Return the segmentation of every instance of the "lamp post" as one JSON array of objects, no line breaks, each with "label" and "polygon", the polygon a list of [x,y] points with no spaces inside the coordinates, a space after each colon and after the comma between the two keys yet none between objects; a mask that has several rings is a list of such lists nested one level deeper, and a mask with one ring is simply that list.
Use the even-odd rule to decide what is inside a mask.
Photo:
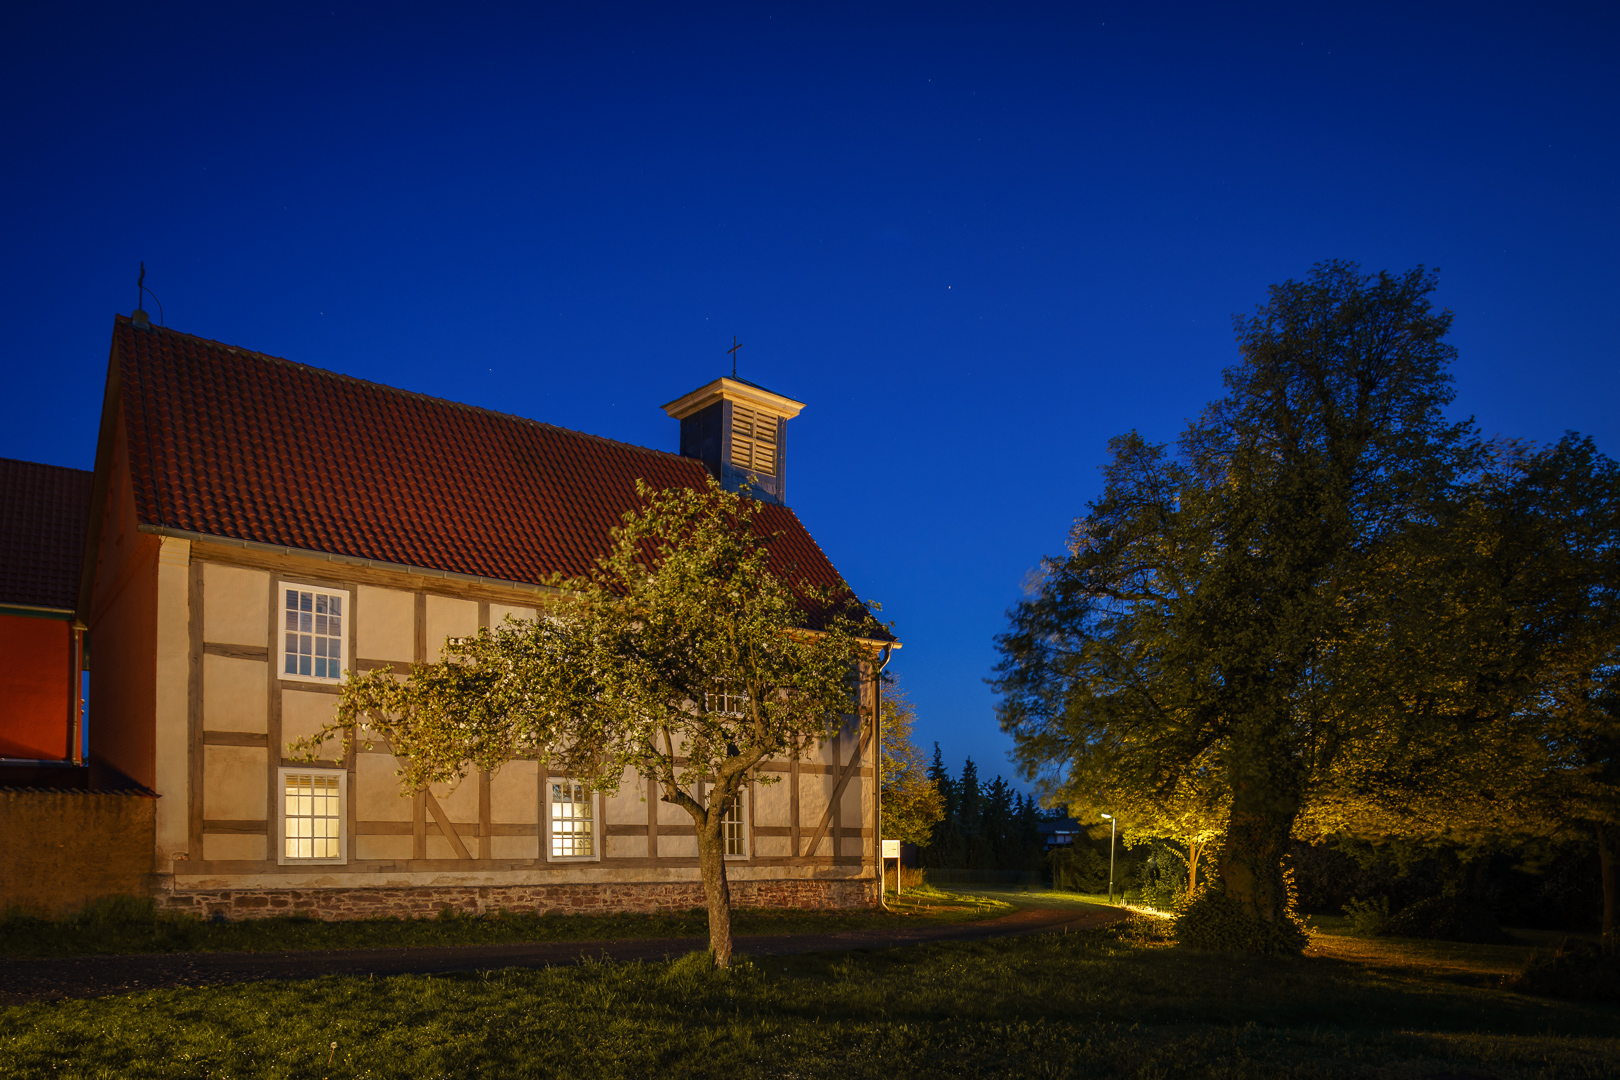
[{"label": "lamp post", "polygon": [[1117,821],[1111,814],[1103,813],[1101,818],[1111,821],[1110,851],[1109,892],[1109,904],[1113,903],[1114,881],[1115,840],[1117,833]]}]

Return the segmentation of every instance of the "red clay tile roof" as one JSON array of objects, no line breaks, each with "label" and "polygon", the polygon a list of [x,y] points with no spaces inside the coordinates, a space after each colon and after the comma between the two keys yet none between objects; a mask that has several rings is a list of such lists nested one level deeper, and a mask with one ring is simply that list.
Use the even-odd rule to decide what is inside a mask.
[{"label": "red clay tile roof", "polygon": [[0,603],[72,610],[76,604],[83,557],[93,472],[11,459],[0,459]]},{"label": "red clay tile roof", "polygon": [[[609,531],[637,504],[636,479],[658,488],[703,485],[707,474],[702,462],[365,381],[158,327],[143,329],[118,315],[115,326],[137,517],[145,525],[522,583],[539,584],[555,572],[582,576],[610,546]],[[791,509],[766,504],[759,521],[771,534],[777,572],[823,588],[837,587],[842,579]]]}]

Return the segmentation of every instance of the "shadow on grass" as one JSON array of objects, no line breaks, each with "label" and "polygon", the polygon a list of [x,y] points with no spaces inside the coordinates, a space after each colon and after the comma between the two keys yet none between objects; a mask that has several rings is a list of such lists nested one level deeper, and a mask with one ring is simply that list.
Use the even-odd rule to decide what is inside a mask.
[{"label": "shadow on grass", "polygon": [[0,1057],[16,1075],[295,1077],[516,1076],[927,1077],[940,1076],[1145,1077],[1596,1077],[1620,1073],[1620,1008],[1549,1001],[1413,975],[1394,979],[1353,960],[1320,956],[1281,960],[1193,952],[1166,944],[1162,921],[1137,918],[1103,930],[856,952],[745,960],[729,971],[712,972],[693,959],[643,964],[595,964],[468,975],[256,984],[15,1007],[0,1012]]},{"label": "shadow on grass", "polygon": [[[541,914],[498,911],[480,915],[457,914],[447,907],[435,918],[411,919],[389,918],[331,921],[295,916],[219,921],[157,912],[151,900],[115,897],[94,902],[72,917],[53,920],[15,909],[0,916],[0,957],[27,958],[82,955],[199,952],[259,952],[479,945],[707,936],[707,916],[703,908],[675,914]],[[735,935],[830,933],[969,921],[1010,913],[1012,906],[997,901],[925,888],[890,910],[811,911],[776,909],[738,909],[732,918]]]}]

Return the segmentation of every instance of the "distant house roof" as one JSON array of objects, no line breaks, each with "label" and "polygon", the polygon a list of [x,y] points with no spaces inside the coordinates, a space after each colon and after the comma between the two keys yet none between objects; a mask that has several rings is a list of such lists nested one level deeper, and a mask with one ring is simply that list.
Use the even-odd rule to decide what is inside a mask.
[{"label": "distant house roof", "polygon": [[[155,326],[145,329],[118,315],[114,328],[138,520],[148,526],[520,583],[541,584],[554,573],[583,576],[610,547],[610,530],[638,505],[637,478],[656,488],[703,486],[708,475],[702,462],[374,383]],[[774,568],[785,578],[819,588],[836,589],[843,581],[792,510],[763,503],[758,522],[771,535]]]},{"label": "distant house roof", "polygon": [[0,603],[68,611],[75,607],[82,565],[93,474],[83,470],[11,459],[0,459]]}]

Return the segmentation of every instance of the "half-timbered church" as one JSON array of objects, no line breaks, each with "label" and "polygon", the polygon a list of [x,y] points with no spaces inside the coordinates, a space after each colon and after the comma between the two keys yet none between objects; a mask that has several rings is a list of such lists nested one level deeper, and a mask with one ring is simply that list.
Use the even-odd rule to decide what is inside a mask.
[{"label": "half-timbered church", "polygon": [[[87,647],[90,763],[148,802],[150,870],[139,885],[165,908],[236,916],[301,912],[323,917],[493,910],[669,910],[702,904],[691,819],[628,773],[614,796],[596,794],[529,757],[451,785],[403,793],[387,746],[357,747],[312,765],[295,759],[288,745],[330,721],[344,673],[435,661],[448,638],[544,612],[553,574],[582,575],[609,549],[611,529],[637,504],[636,481],[660,488],[703,485],[709,477],[759,498],[774,557],[816,586],[836,586],[840,576],[786,503],[787,427],[803,404],[737,378],[720,378],[663,406],[679,426],[679,454],[653,450],[384,386],[163,328],[140,313],[115,320],[75,615]],[[852,908],[877,902],[877,840],[871,725],[853,716],[839,734],[806,758],[763,763],[782,782],[750,785],[727,825],[728,873],[737,904]],[[876,704],[868,672],[861,700]]]}]

